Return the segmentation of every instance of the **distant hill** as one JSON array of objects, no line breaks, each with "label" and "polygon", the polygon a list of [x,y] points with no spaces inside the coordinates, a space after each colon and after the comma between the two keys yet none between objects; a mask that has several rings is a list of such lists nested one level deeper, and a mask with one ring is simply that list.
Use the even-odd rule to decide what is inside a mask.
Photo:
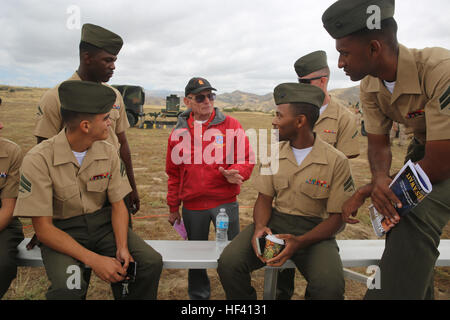
[{"label": "distant hill", "polygon": [[267,112],[273,109],[275,105],[274,102],[272,92],[264,95],[260,95],[249,93],[244,92],[237,90],[230,93],[226,93],[218,95],[216,105],[220,108],[246,110],[260,111]]},{"label": "distant hill", "polygon": [[[215,105],[221,109],[248,110],[266,112],[270,112],[275,109],[275,105],[272,93],[261,95],[236,90],[230,93],[225,93],[217,95]],[[330,94],[338,99],[342,103],[347,106],[356,104],[359,100],[359,86],[354,86],[354,87],[330,90]],[[171,94],[177,94],[181,99],[181,104],[183,105],[182,99],[184,96],[184,92],[179,91],[159,90],[146,90],[146,104],[165,106],[165,97]]]},{"label": "distant hill", "polygon": [[[268,93],[264,95],[259,95],[236,90],[230,93],[225,93],[217,95],[215,105],[221,109],[236,110],[247,110],[265,112],[270,112],[275,109],[275,105],[272,93]],[[181,99],[181,105],[184,106],[183,99],[185,93],[181,91],[159,90],[145,90],[146,99],[145,100],[145,104],[150,105],[165,106],[165,97],[174,94],[178,95]],[[331,95],[336,98],[342,103],[347,106],[356,104],[359,100],[359,86],[356,86],[348,88],[336,89],[330,91]],[[2,92],[26,91],[41,90],[45,91],[45,88],[39,88],[23,87],[4,85],[0,84],[0,95]]]},{"label": "distant hill", "polygon": [[359,85],[357,86],[347,88],[330,90],[329,92],[332,96],[337,98],[344,104],[348,106],[349,104],[354,105],[360,101],[359,96]]}]

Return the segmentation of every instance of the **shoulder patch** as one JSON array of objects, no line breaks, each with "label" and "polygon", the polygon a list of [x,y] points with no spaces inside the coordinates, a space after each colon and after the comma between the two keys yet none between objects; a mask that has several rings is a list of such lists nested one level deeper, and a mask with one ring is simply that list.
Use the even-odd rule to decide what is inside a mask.
[{"label": "shoulder patch", "polygon": [[439,99],[440,106],[441,112],[447,115],[450,115],[450,85],[444,93],[443,93]]}]

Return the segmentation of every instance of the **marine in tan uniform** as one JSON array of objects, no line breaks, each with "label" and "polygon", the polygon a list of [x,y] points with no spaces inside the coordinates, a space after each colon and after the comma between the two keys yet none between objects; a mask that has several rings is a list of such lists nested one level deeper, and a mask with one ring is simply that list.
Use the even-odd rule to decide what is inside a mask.
[{"label": "marine in tan uniform", "polygon": [[[324,98],[324,92],[315,86],[295,83],[284,83],[274,88],[274,96],[277,109],[273,124],[279,131],[280,146],[278,171],[267,175],[262,171],[255,177],[254,184],[259,193],[254,208],[253,218],[254,222],[240,233],[224,250],[218,261],[218,271],[227,299],[256,299],[256,293],[251,284],[251,272],[264,266],[280,266],[289,259],[293,260],[308,282],[305,297],[309,299],[343,299],[345,287],[342,264],[334,235],[342,226],[341,211],[342,203],[352,195],[354,186],[348,159],[340,152],[322,140],[312,130]],[[280,238],[285,240],[286,245],[279,255],[267,261],[257,253],[256,239],[267,234],[276,234]],[[269,164],[265,169],[271,169]]]},{"label": "marine in tan uniform", "polygon": [[[340,0],[329,7],[322,16],[324,27],[336,41],[336,49],[340,53],[339,65],[353,81],[361,81],[360,94],[368,140],[368,156],[372,173],[372,183],[359,189],[343,208],[343,215],[349,223],[356,223],[356,219],[351,218],[369,195],[377,210],[390,220],[393,227],[387,234],[385,250],[380,263],[381,289],[368,290],[365,299],[430,299],[434,297],[433,273],[436,260],[439,254],[438,247],[442,230],[450,219],[450,51],[443,48],[410,49],[397,42],[397,24],[394,18],[395,4],[393,0],[369,0],[357,2],[346,0]],[[404,216],[399,217],[393,205],[399,206],[399,201],[389,188],[392,157],[389,141],[389,134],[393,121],[404,124],[406,129],[413,132],[414,138],[409,147],[405,161],[409,159],[419,164],[433,183],[433,190],[423,201]],[[376,5],[379,9],[378,13],[379,27],[373,27],[373,17],[367,13],[368,7]]]},{"label": "marine in tan uniform", "polygon": [[[22,153],[20,147],[13,142],[4,138],[0,137],[0,300],[7,291],[12,281],[16,276],[17,268],[15,259],[17,254],[17,246],[24,238],[22,230],[22,226],[18,218],[13,218],[13,212],[15,205],[19,187],[19,169],[22,162]],[[0,130],[4,127],[0,121]]]},{"label": "marine in tan uniform", "polygon": [[[117,148],[120,157],[125,165],[126,171],[132,190],[128,204],[134,214],[140,207],[140,201],[135,182],[130,151],[125,131],[129,126],[126,114],[125,105],[122,97],[120,93],[117,89],[111,87],[107,83],[113,75],[118,54],[123,44],[122,38],[116,34],[99,26],[91,24],[84,24],[82,28],[80,46],[79,44],[80,56],[80,63],[78,69],[68,80],[76,80],[91,81],[103,84],[114,90],[116,97],[110,114],[111,124],[109,128],[110,133],[107,140]],[[63,126],[60,110],[61,103],[58,94],[58,90],[59,84],[45,93],[40,100],[37,110],[37,119],[34,131],[34,135],[37,137],[38,143],[43,140],[51,138],[60,132]]]},{"label": "marine in tan uniform", "polygon": [[127,298],[136,299],[156,299],[159,279],[162,268],[162,257],[128,228],[128,214],[123,198],[131,189],[115,147],[104,140],[108,137],[110,123],[109,114],[116,98],[115,92],[106,86],[92,82],[74,80],[62,83],[58,89],[61,105],[61,112],[65,127],[59,134],[37,145],[26,154],[20,172],[20,182],[19,195],[13,216],[31,217],[36,234],[42,245],[41,250],[44,263],[51,285],[47,294],[47,299],[81,299],[85,297],[89,281],[84,276],[76,278],[75,270],[79,270],[77,275],[85,275],[87,265],[102,279],[111,283],[115,299],[122,298],[123,281],[126,280],[126,271],[130,261],[137,261],[137,270],[136,281],[129,284]]},{"label": "marine in tan uniform", "polygon": [[325,51],[320,50],[312,52],[300,58],[295,62],[294,67],[300,83],[305,83],[317,86],[325,92],[325,98],[322,106],[320,110],[320,115],[315,125],[314,130],[320,137],[323,140],[342,152],[349,158],[357,157],[360,153],[359,148],[357,122],[355,117],[348,109],[329,94],[327,89],[330,76],[330,70],[327,63],[327,56]]},{"label": "marine in tan uniform", "polygon": [[[323,140],[342,152],[349,158],[356,158],[360,153],[359,148],[357,122],[356,118],[348,109],[329,94],[327,89],[330,76],[330,70],[327,63],[327,56],[325,51],[319,50],[310,53],[299,58],[294,64],[294,68],[297,74],[299,82],[313,85],[322,89],[325,94],[325,98],[320,109],[320,115],[314,127],[314,132]],[[282,269],[279,273],[277,284],[277,300],[289,300],[293,295],[294,289],[295,269]]]}]

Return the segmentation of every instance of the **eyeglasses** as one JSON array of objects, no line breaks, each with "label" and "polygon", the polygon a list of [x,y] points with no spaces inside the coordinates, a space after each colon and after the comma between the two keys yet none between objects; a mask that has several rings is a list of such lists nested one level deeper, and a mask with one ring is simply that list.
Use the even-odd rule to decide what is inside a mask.
[{"label": "eyeglasses", "polygon": [[310,84],[312,80],[317,80],[323,78],[323,77],[328,78],[328,76],[324,75],[322,76],[321,76],[310,78],[298,78],[299,83]]},{"label": "eyeglasses", "polygon": [[216,94],[214,93],[210,93],[205,95],[204,94],[200,94],[196,95],[193,97],[186,97],[192,100],[194,98],[197,103],[201,103],[205,100],[206,96],[210,101],[214,101],[216,97]]}]

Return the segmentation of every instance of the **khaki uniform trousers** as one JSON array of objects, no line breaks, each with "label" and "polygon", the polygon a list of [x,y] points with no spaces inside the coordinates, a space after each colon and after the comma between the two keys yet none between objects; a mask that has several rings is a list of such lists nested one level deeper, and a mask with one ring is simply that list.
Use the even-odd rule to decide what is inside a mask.
[{"label": "khaki uniform trousers", "polygon": [[[85,299],[91,272],[83,263],[73,258],[42,245],[41,249],[44,265],[51,285],[46,295],[47,299]],[[111,208],[107,207],[93,213],[62,220],[54,220],[54,225],[67,233],[83,246],[101,255],[115,257],[116,253],[116,245],[111,220]],[[128,285],[129,294],[125,299],[156,299],[158,286],[162,267],[162,256],[148,245],[129,228],[128,233],[128,250],[137,263],[136,281]],[[78,266],[81,271],[80,289],[68,287],[68,279],[73,275],[69,270],[73,270],[71,266]],[[113,294],[115,299],[122,299],[122,283],[111,284]]]},{"label": "khaki uniform trousers", "polygon": [[[291,258],[308,283],[305,294],[305,299],[343,299],[345,287],[342,262],[340,258],[338,245],[334,237],[317,243],[296,252]],[[254,232],[254,224],[251,224],[240,233],[224,250],[218,261],[218,273],[226,295],[227,299],[257,299],[256,290],[251,286],[251,272],[264,266],[255,254],[251,242]],[[312,229],[323,220],[317,218],[303,217],[280,213],[273,209],[271,218],[268,225],[274,234],[286,234],[301,235]]]},{"label": "khaki uniform trousers", "polygon": [[[366,292],[365,299],[434,299],[434,267],[439,254],[438,248],[442,231],[450,219],[450,178],[440,183],[433,185],[433,191],[417,206],[401,218],[400,222],[388,232],[386,238],[385,249],[380,262],[380,275],[381,285],[380,289],[371,289]],[[414,138],[409,146],[406,160],[419,161],[424,156],[424,147]]]},{"label": "khaki uniform trousers", "polygon": [[12,222],[7,226],[4,230],[0,231],[0,299],[7,291],[12,281],[16,276],[17,272],[16,257],[18,252],[17,247],[24,238],[22,229],[22,225],[18,218],[13,218]]}]

